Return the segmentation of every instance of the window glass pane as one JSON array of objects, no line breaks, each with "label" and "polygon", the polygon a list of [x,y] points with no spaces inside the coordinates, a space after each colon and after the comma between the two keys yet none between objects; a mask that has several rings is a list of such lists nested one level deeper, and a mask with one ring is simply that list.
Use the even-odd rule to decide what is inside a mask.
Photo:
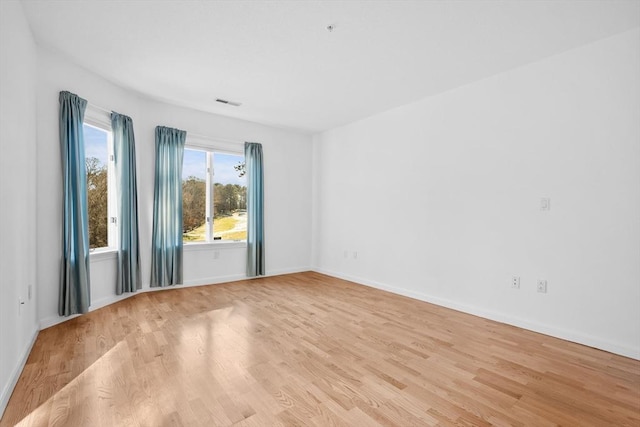
[{"label": "window glass pane", "polygon": [[206,230],[206,152],[192,149],[185,149],[184,154],[182,179],[183,199],[183,242],[190,242],[207,241]]},{"label": "window glass pane", "polygon": [[108,141],[108,133],[101,129],[85,124],[83,124],[83,130],[85,145],[85,156],[87,175],[87,191],[89,232],[90,249],[108,247],[108,174],[107,169],[108,149],[107,145]]},{"label": "window glass pane", "polygon": [[214,153],[214,193],[212,209],[214,213],[214,237],[223,240],[246,240],[247,221],[246,202],[246,178],[244,174],[244,157],[240,155]]}]

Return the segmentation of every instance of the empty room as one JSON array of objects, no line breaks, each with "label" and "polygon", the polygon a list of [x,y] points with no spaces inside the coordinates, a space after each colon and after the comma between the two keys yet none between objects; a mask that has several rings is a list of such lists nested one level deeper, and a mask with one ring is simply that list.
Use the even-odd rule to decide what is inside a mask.
[{"label": "empty room", "polygon": [[349,426],[640,426],[640,0],[436,0],[414,1],[0,0],[0,426]]}]

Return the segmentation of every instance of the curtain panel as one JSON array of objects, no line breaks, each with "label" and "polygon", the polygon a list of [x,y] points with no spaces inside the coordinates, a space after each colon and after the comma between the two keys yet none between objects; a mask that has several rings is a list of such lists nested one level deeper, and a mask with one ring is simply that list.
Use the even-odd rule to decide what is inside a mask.
[{"label": "curtain panel", "polygon": [[88,312],[90,303],[90,272],[87,191],[86,171],[83,126],[84,117],[87,101],[74,94],[63,90],[59,95],[59,125],[63,182],[62,261],[58,312],[61,317]]},{"label": "curtain panel", "polygon": [[132,119],[127,116],[112,112],[111,119],[114,144],[114,160],[116,176],[118,219],[118,267],[116,285],[116,294],[119,295],[125,292],[135,292],[141,288],[140,258],[139,245],[138,214],[135,142]]},{"label": "curtain panel", "polygon": [[262,145],[258,143],[245,142],[245,161],[247,177],[247,212],[248,216],[247,231],[247,276],[252,277],[265,275],[264,208],[263,169],[263,158]]},{"label": "curtain panel", "polygon": [[156,150],[153,224],[151,287],[162,287],[182,283],[182,266],[183,252],[182,229],[182,167],[186,132],[181,130],[157,126],[155,132],[155,142]]}]

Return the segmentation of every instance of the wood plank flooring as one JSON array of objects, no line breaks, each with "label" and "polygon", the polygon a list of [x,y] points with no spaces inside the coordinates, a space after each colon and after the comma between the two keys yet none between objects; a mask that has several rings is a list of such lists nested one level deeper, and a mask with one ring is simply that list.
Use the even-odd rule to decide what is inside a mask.
[{"label": "wood plank flooring", "polygon": [[640,426],[640,362],[616,355],[318,274],[304,273],[232,283],[144,293],[40,332],[4,415],[0,426],[293,426],[450,426],[454,425],[573,426]]}]

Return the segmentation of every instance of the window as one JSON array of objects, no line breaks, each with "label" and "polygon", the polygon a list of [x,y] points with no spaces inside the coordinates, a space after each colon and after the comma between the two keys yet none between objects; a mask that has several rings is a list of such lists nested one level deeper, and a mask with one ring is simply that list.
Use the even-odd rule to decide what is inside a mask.
[{"label": "window", "polygon": [[115,248],[117,236],[116,228],[117,224],[116,218],[115,187],[115,178],[113,156],[113,142],[111,128],[108,118],[103,118],[94,113],[93,119],[88,108],[83,127],[85,150],[85,158],[87,177],[87,192],[89,240],[91,250],[103,248]]},{"label": "window", "polygon": [[184,154],[182,179],[183,193],[183,242],[240,241],[246,240],[247,228],[246,195],[246,179],[244,172],[244,155],[195,148],[185,148]]}]

